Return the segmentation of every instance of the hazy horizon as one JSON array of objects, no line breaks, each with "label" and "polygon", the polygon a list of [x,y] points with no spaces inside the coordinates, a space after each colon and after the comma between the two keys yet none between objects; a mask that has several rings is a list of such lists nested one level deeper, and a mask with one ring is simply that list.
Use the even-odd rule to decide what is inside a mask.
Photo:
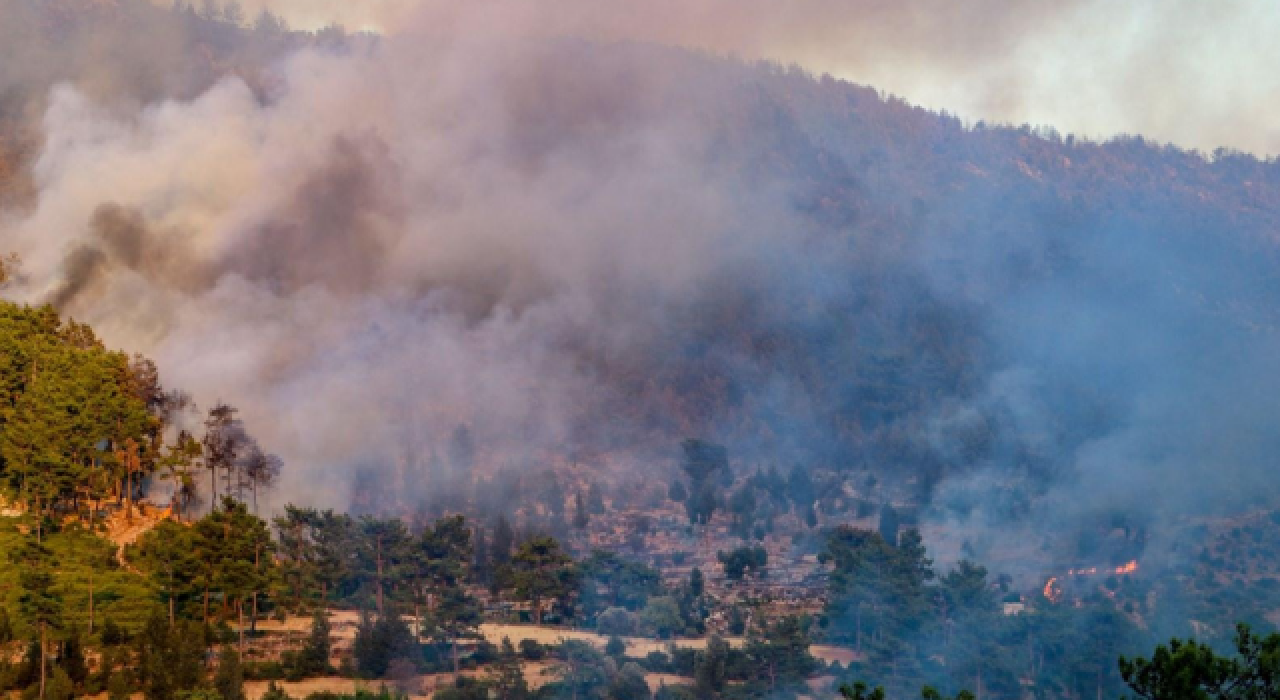
[{"label": "hazy horizon", "polygon": [[[1090,0],[1044,3],[988,0],[972,3],[800,0],[780,6],[760,1],[703,0],[691,3],[661,0],[640,5],[583,3],[574,0],[542,14],[512,3],[488,2],[477,5],[499,25],[518,17],[556,33],[654,41],[754,59],[770,60],[880,89],[932,110],[945,111],[966,120],[1050,127],[1097,141],[1128,133],[1211,154],[1219,146],[1265,157],[1280,154],[1280,130],[1267,116],[1280,102],[1280,77],[1268,68],[1280,60],[1280,48],[1271,39],[1280,29],[1280,14],[1259,0],[1229,0],[1219,3],[1141,1],[1121,4]],[[433,0],[243,0],[249,18],[266,6],[302,30],[333,24],[391,34],[422,29],[451,11]]]}]

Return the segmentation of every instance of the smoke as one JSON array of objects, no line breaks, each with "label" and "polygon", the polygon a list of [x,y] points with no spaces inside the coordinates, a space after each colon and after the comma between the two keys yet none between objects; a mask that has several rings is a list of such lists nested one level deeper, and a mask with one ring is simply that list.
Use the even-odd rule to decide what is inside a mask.
[{"label": "smoke", "polygon": [[280,492],[293,501],[348,506],[356,485],[409,509],[442,488],[430,475],[458,426],[469,426],[483,469],[534,467],[595,450],[617,464],[658,471],[679,439],[693,434],[726,441],[737,464],[874,469],[890,487],[930,501],[944,559],[966,543],[986,553],[1017,551],[1016,542],[1124,510],[1150,521],[1267,503],[1277,494],[1269,472],[1280,378],[1275,371],[1274,172],[1253,160],[1213,162],[1140,144],[1074,145],[1023,130],[978,130],[835,81],[660,45],[664,42],[723,50],[823,49],[870,65],[885,34],[918,53],[922,71],[955,53],[990,71],[1042,25],[1064,26],[1083,4],[1033,8],[989,2],[929,14],[917,3],[842,3],[724,12],[715,5],[564,4],[553,14],[532,3],[412,4],[394,18],[396,31],[379,43],[290,50],[261,70],[224,70],[199,91],[174,86],[166,99],[113,100],[79,84],[56,87],[45,100],[34,204],[0,223],[4,242],[24,257],[23,299],[51,303],[98,328],[110,343],[154,356],[169,384],[189,389],[203,406],[232,401],[264,446],[287,460]]},{"label": "smoke", "polygon": [[795,64],[885,90],[934,109],[945,109],[971,120],[1054,125],[1061,130],[1101,138],[1129,132],[1208,151],[1222,146],[1271,155],[1280,150],[1280,134],[1265,116],[1275,108],[1276,78],[1268,68],[1277,58],[1270,38],[1279,28],[1280,16],[1261,0],[1232,0],[1210,6],[1189,0],[1116,3],[1093,0],[1027,3],[1014,0],[971,0],[960,4],[922,0],[798,0],[783,4],[757,0],[659,0],[638,5],[617,2],[559,1],[551,12],[539,3],[484,2],[467,11],[465,20],[447,3],[395,0],[328,2],[313,0],[256,0],[244,3],[250,15],[269,7],[299,26],[315,29],[336,21],[350,28],[394,32],[409,26],[449,32],[461,23],[468,31],[537,31],[545,34],[648,41]]},{"label": "smoke", "polygon": [[[229,76],[191,101],[160,101],[132,111],[106,108],[68,87],[54,90],[43,124],[46,144],[35,168],[39,202],[5,234],[25,259],[29,300],[49,302],[95,325],[109,341],[154,355],[171,383],[191,389],[205,403],[234,396],[245,417],[291,464],[290,498],[343,503],[352,466],[421,469],[458,424],[469,425],[494,454],[566,450],[581,441],[646,444],[649,429],[670,438],[711,427],[666,418],[656,390],[633,398],[621,382],[641,385],[652,377],[610,375],[651,370],[653,349],[668,345],[676,306],[688,315],[694,299],[720,306],[713,296],[739,275],[766,274],[768,249],[793,247],[770,237],[804,230],[785,207],[785,186],[744,181],[734,168],[713,163],[711,135],[723,113],[714,65],[679,81],[662,76],[647,60],[684,62],[638,46],[600,54],[584,44],[513,41],[419,42],[406,37],[369,56],[303,50],[280,64],[281,98],[265,103],[238,77]],[[596,418],[629,409],[639,426],[593,427]],[[715,412],[676,408],[684,420],[715,420]]]}]

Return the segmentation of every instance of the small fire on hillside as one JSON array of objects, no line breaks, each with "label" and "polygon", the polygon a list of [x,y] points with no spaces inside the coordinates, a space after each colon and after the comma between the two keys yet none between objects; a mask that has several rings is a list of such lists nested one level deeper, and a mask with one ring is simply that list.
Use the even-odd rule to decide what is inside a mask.
[{"label": "small fire on hillside", "polygon": [[[1100,575],[1098,574],[1127,575],[1135,573],[1138,568],[1137,560],[1132,560],[1116,568],[1106,568],[1092,567],[1077,569],[1070,569],[1064,574],[1063,578]],[[1042,593],[1045,598],[1051,602],[1056,603],[1062,601],[1063,591],[1059,577],[1050,577],[1044,586]]]}]

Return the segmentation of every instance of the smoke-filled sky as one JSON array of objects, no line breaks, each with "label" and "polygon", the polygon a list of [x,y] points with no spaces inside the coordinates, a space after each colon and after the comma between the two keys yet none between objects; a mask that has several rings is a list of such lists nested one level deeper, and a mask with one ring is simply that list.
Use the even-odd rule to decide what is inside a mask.
[{"label": "smoke-filled sky", "polygon": [[[1127,3],[1104,0],[968,0],[960,3],[935,0],[719,0],[634,2],[568,0],[552,3],[506,1],[482,3],[485,28],[535,21],[546,31],[650,40],[790,63],[900,95],[915,103],[955,113],[966,119],[1054,126],[1060,131],[1098,139],[1132,132],[1206,152],[1225,146],[1265,155],[1280,154],[1280,128],[1270,116],[1278,108],[1280,48],[1273,39],[1280,31],[1280,8],[1266,0],[1135,0]],[[254,11],[266,6],[286,16],[296,26],[315,28],[333,22],[392,33],[409,26],[449,26],[453,14],[438,3],[415,0],[246,0],[245,7]]]},{"label": "smoke-filled sky", "polygon": [[[578,450],[602,452],[664,474],[673,467],[661,454],[692,434],[726,441],[738,466],[819,466],[875,470],[896,487],[909,484],[992,533],[1101,518],[1112,509],[1154,518],[1257,505],[1277,496],[1271,458],[1280,447],[1270,419],[1280,410],[1275,259],[1276,175],[1253,161],[1216,163],[1124,143],[1098,147],[1037,138],[1025,131],[974,130],[847,85],[660,45],[675,44],[794,60],[958,111],[1090,132],[1137,131],[1206,147],[1225,143],[1267,151],[1269,74],[1246,58],[1275,19],[1249,15],[1262,5],[1199,5],[1070,3],[763,2],[539,3],[489,1],[385,6],[386,39],[343,47],[291,45],[261,71],[219,66],[210,83],[165,98],[154,67],[188,54],[185,28],[119,49],[131,71],[115,73],[92,33],[73,53],[93,68],[92,80],[60,82],[43,99],[31,203],[0,213],[0,242],[23,256],[23,282],[5,293],[58,308],[99,328],[109,344],[154,356],[168,384],[190,390],[205,408],[220,399],[236,404],[262,443],[288,461],[282,499],[346,507],[361,472],[409,508],[435,486],[421,478],[459,425],[469,426],[488,466],[536,466]],[[18,85],[46,65],[9,60],[1,77]]]}]

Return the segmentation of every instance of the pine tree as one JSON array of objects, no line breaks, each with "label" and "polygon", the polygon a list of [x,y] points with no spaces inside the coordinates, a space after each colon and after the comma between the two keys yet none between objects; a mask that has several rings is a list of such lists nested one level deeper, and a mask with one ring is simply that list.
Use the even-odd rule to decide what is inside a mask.
[{"label": "pine tree", "polygon": [[589,523],[589,517],[585,502],[581,492],[580,491],[575,494],[575,506],[573,520],[573,526],[577,529],[582,530],[586,529]]},{"label": "pine tree", "polygon": [[492,579],[492,564],[488,544],[482,527],[476,526],[473,532],[474,545],[473,547],[474,553],[472,565],[472,581],[481,584],[488,584]]},{"label": "pine tree", "polygon": [[219,655],[218,666],[214,679],[214,686],[222,700],[245,700],[244,685],[244,675],[239,652],[228,646],[223,649]]},{"label": "pine tree", "polygon": [[78,627],[73,627],[63,644],[59,665],[66,673],[74,685],[79,686],[83,684],[89,676],[89,672],[80,631]]},{"label": "pine tree", "polygon": [[571,558],[563,552],[558,541],[551,537],[537,536],[523,543],[512,559],[513,580],[517,598],[531,603],[535,624],[542,624],[542,602],[551,599],[561,599],[575,587],[575,569]]},{"label": "pine tree", "polygon": [[299,670],[303,676],[317,675],[328,671],[332,644],[331,639],[331,630],[327,612],[322,608],[317,608],[313,616],[310,633],[306,642],[299,656]]},{"label": "pine tree", "polygon": [[217,487],[220,471],[223,472],[223,480],[227,487],[224,491],[224,496],[230,496],[230,490],[233,484],[233,471],[237,466],[249,440],[248,436],[240,419],[236,417],[238,410],[225,403],[217,403],[209,412],[205,422],[205,434],[202,440],[203,455],[206,468],[210,471],[210,508],[212,512],[218,504]]},{"label": "pine tree", "polygon": [[690,583],[689,587],[691,596],[695,597],[699,597],[703,595],[705,588],[705,580],[703,574],[699,567],[694,567],[690,573]]},{"label": "pine tree", "polygon": [[493,688],[497,696],[497,700],[528,700],[530,693],[518,655],[509,638],[504,637],[496,667],[496,677],[494,681]]},{"label": "pine tree", "polygon": [[500,516],[494,528],[491,554],[493,562],[498,565],[509,563],[515,542],[514,531],[505,516]]},{"label": "pine tree", "polygon": [[53,590],[54,582],[52,571],[56,564],[52,552],[38,541],[27,539],[9,555],[11,563],[20,568],[19,583],[21,593],[19,597],[19,609],[29,625],[37,629],[39,649],[39,696],[42,700],[46,697],[48,637],[50,630],[57,627],[61,618],[61,597]]},{"label": "pine tree", "polygon": [[587,503],[589,513],[593,515],[602,515],[606,513],[605,503],[602,491],[597,483],[593,482],[589,485]]}]

